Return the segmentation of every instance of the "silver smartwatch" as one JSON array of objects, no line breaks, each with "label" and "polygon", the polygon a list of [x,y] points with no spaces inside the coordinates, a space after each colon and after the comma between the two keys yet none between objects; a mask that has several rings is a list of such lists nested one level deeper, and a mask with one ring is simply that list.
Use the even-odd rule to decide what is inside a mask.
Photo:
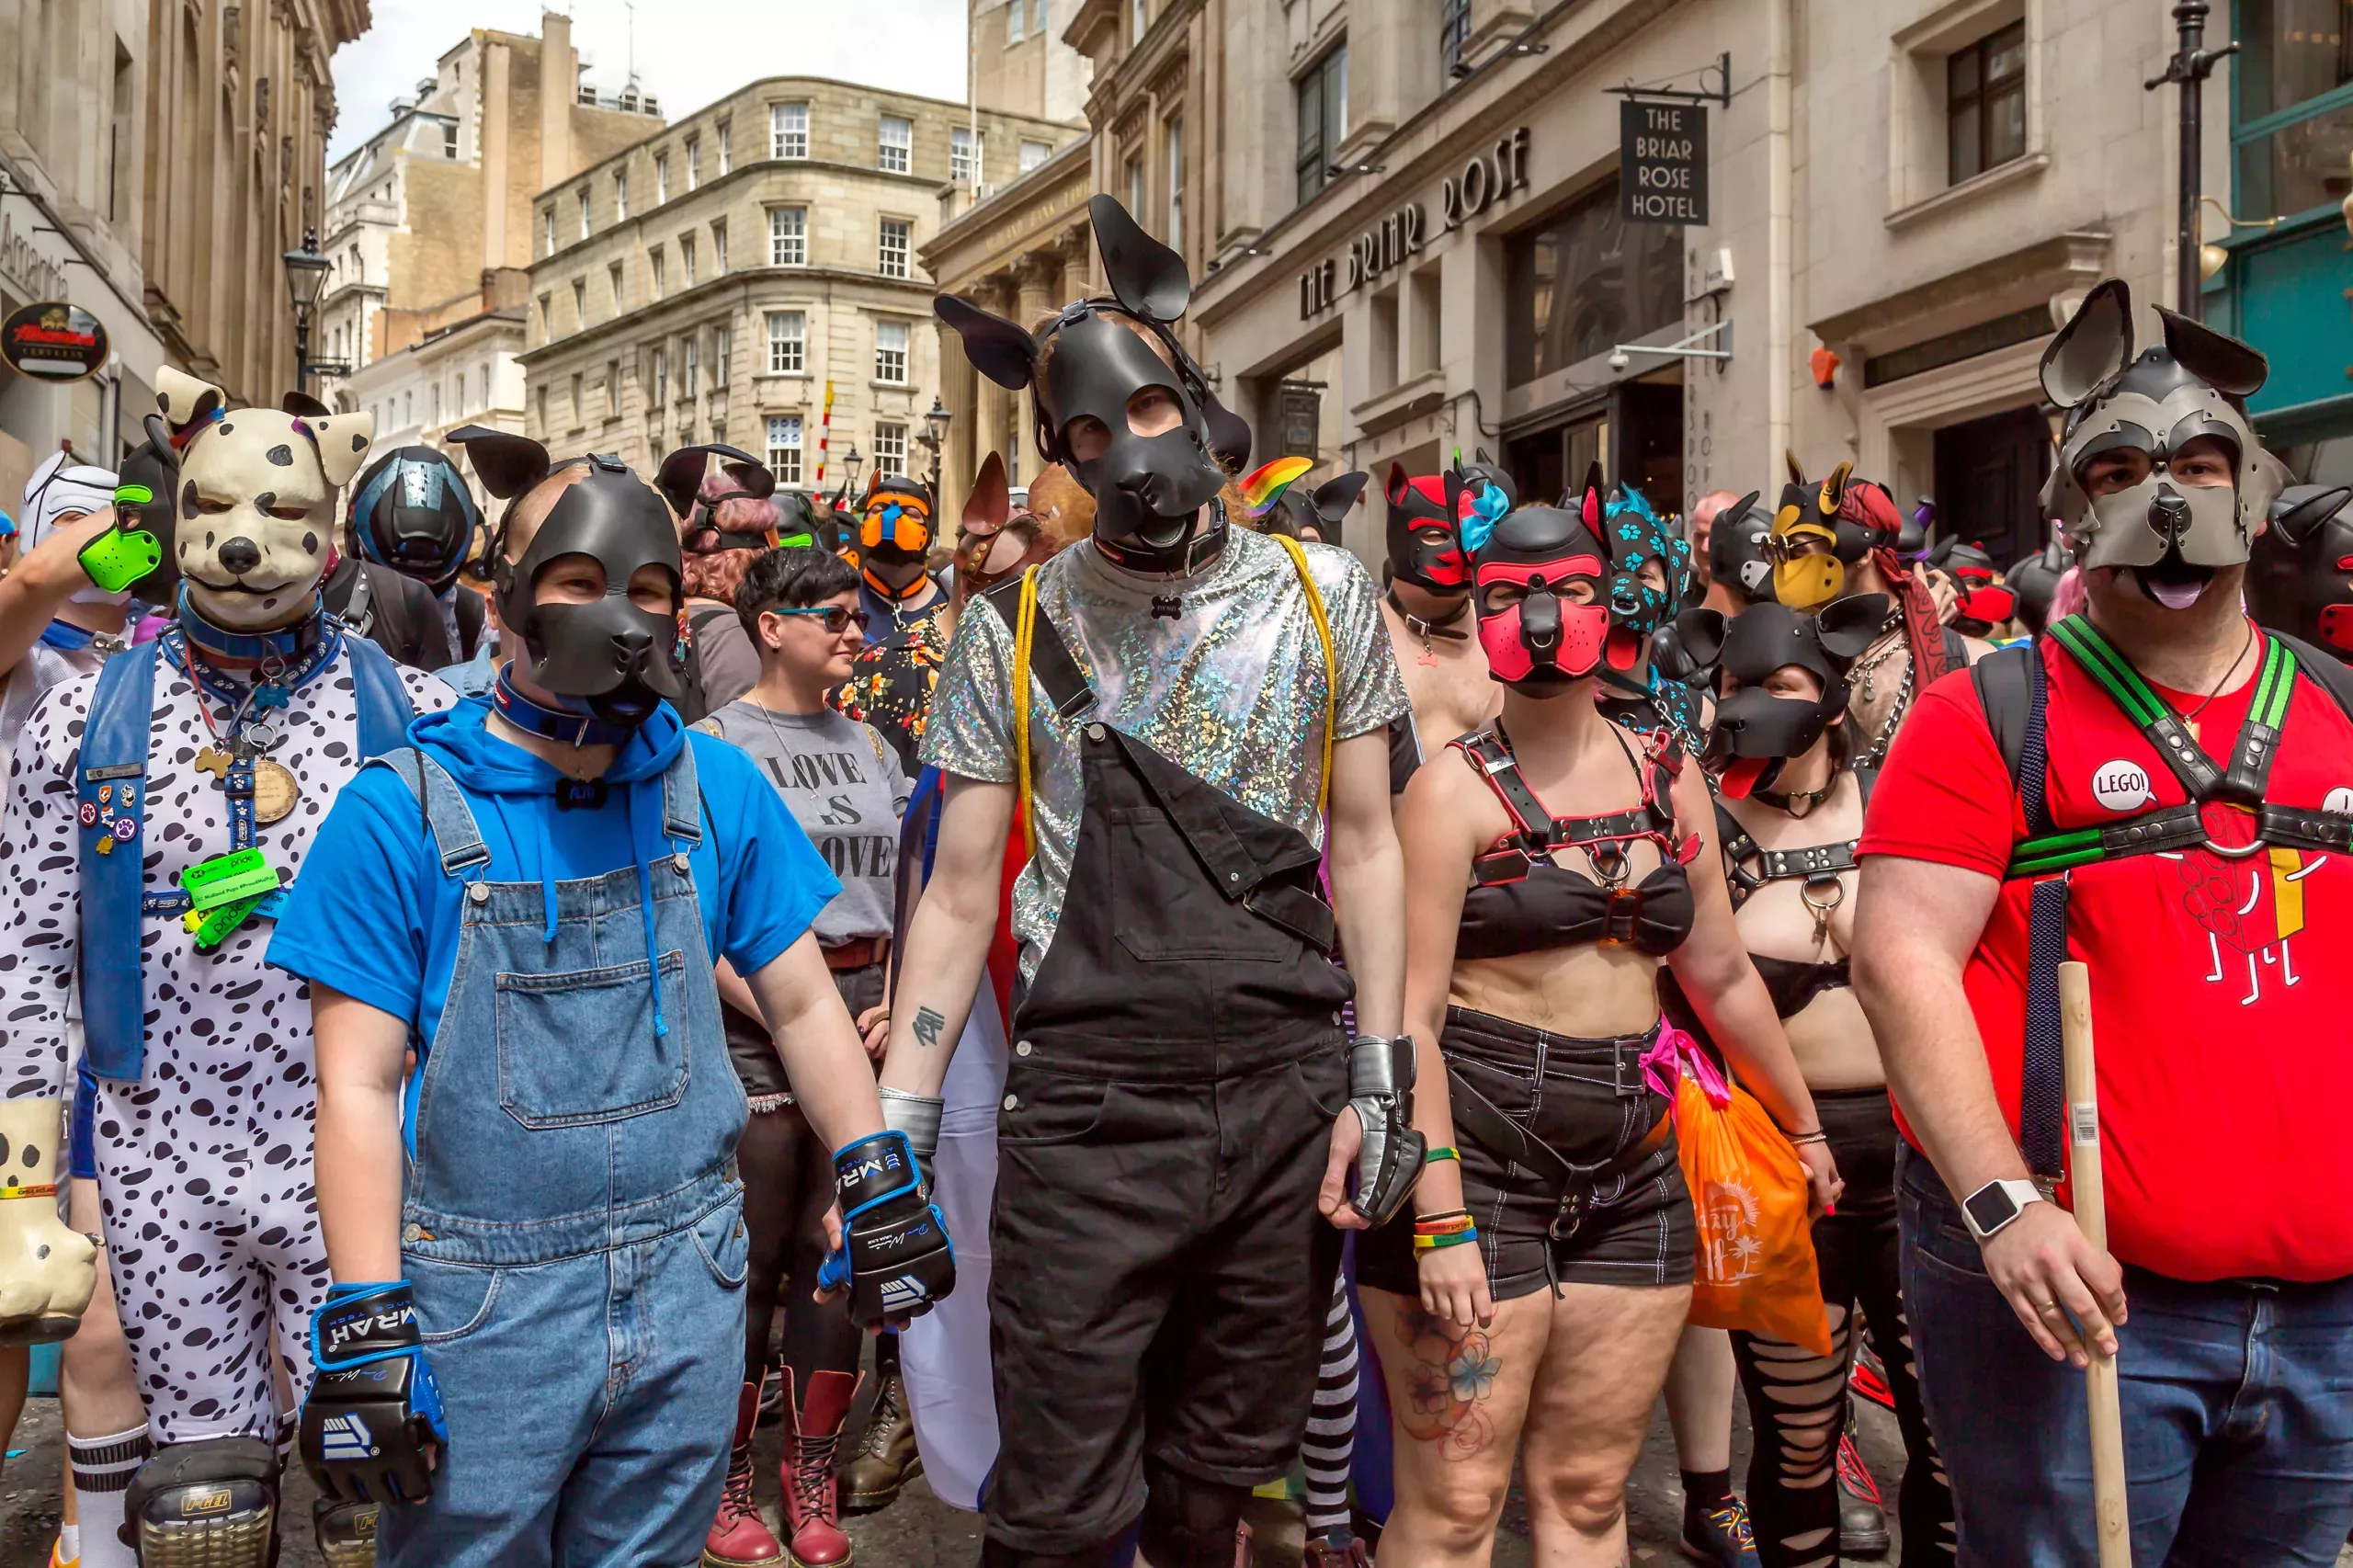
[{"label": "silver smartwatch", "polygon": [[1986,1183],[1965,1199],[1961,1207],[1970,1232],[1981,1244],[2014,1222],[2029,1205],[2048,1200],[2033,1181],[2021,1179],[2001,1179]]}]

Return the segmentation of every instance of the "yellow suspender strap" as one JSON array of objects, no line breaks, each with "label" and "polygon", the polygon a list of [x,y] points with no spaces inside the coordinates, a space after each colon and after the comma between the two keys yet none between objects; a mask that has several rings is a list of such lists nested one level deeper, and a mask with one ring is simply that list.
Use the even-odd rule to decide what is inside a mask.
[{"label": "yellow suspender strap", "polygon": [[1303,590],[1321,645],[1326,681],[1321,771],[1319,781],[1318,815],[1323,817],[1328,807],[1334,733],[1336,674],[1333,642],[1324,602],[1314,581],[1302,545],[1288,535],[1273,534],[1275,540],[1290,556]]},{"label": "yellow suspender strap", "polygon": [[1031,707],[1030,655],[1036,619],[1037,567],[1025,568],[1018,601],[1015,636],[1013,682],[1013,727],[1017,772],[1018,812],[1026,849],[1033,859],[1036,852],[1033,810],[1029,724]]}]

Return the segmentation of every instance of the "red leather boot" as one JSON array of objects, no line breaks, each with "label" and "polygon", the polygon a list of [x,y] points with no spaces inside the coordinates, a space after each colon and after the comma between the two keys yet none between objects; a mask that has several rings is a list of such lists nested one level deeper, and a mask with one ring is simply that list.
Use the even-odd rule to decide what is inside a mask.
[{"label": "red leather boot", "polygon": [[788,1369],[784,1392],[792,1426],[787,1441],[782,1475],[790,1559],[794,1568],[847,1568],[853,1561],[853,1547],[840,1528],[835,1463],[836,1446],[858,1383],[854,1374],[833,1370],[813,1372],[805,1393],[797,1390]]},{"label": "red leather boot", "polygon": [[741,1391],[729,1469],[718,1513],[707,1535],[701,1559],[704,1568],[776,1568],[786,1562],[784,1549],[763,1521],[753,1498],[752,1432],[758,1415],[760,1385],[747,1382]]}]

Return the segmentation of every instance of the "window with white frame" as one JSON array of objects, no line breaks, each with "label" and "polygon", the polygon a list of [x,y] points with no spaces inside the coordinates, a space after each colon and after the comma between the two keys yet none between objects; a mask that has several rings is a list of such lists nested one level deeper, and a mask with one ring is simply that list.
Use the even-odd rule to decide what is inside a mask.
[{"label": "window with white frame", "polygon": [[806,159],[809,154],[809,105],[805,102],[776,103],[770,106],[771,141],[770,157],[777,159]]},{"label": "window with white frame", "polygon": [[1024,139],[1019,142],[1018,156],[1018,168],[1020,173],[1026,175],[1047,161],[1053,154],[1051,143],[1040,141]]},{"label": "window with white frame", "polygon": [[686,188],[690,192],[699,187],[699,138],[688,137],[684,143],[684,152]]},{"label": "window with white frame", "polygon": [[431,424],[438,425],[441,422],[441,387],[438,379],[428,390],[428,419]]},{"label": "window with white frame", "polygon": [[879,273],[885,278],[908,278],[912,223],[905,220],[884,218],[880,221],[879,247]]},{"label": "window with white frame", "polygon": [[1149,29],[1150,22],[1150,12],[1149,0],[1131,0],[1131,46],[1140,43]]},{"label": "window with white frame", "polygon": [[805,335],[805,314],[799,311],[768,312],[766,316],[768,350],[768,369],[771,374],[799,374],[804,370]]},{"label": "window with white frame", "polygon": [[807,262],[805,209],[798,206],[779,207],[769,209],[770,266],[803,266]]},{"label": "window with white frame", "polygon": [[488,365],[483,365],[479,371],[480,392],[477,407],[488,411],[492,406],[492,368]]},{"label": "window with white frame", "polygon": [[569,388],[569,402],[570,427],[576,429],[583,425],[583,402],[585,377],[583,372],[574,372],[570,376]]},{"label": "window with white frame", "polygon": [[883,114],[879,120],[879,168],[883,172],[905,174],[910,172],[913,126],[909,119]]},{"label": "window with white frame", "polygon": [[732,170],[732,121],[720,121],[715,128],[717,145],[718,172],[722,176],[727,175]]},{"label": "window with white frame", "polygon": [[607,360],[605,388],[605,417],[608,420],[620,418],[621,413],[620,360],[617,358]]},{"label": "window with white frame", "polygon": [[1182,253],[1184,239],[1185,147],[1182,117],[1170,119],[1165,126],[1165,162],[1167,172],[1165,241],[1170,249]]},{"label": "window with white frame", "polygon": [[904,424],[891,423],[876,423],[873,434],[875,451],[873,471],[883,475],[904,474],[906,469],[907,430]]},{"label": "window with white frame", "polygon": [[713,276],[723,276],[728,270],[727,231],[724,220],[714,220],[711,225]]},{"label": "window with white frame", "polygon": [[767,464],[779,484],[797,484],[801,483],[802,420],[800,415],[771,415],[767,422]]},{"label": "window with white frame", "polygon": [[712,385],[715,390],[724,390],[728,384],[732,348],[732,326],[728,324],[722,323],[714,327],[712,336]]},{"label": "window with white frame", "polygon": [[669,155],[665,153],[657,153],[654,159],[655,188],[655,201],[657,205],[669,200]]},{"label": "window with white frame", "polygon": [[658,244],[649,250],[649,270],[652,299],[659,301],[666,296],[666,267],[664,248]]},{"label": "window with white frame", "polygon": [[696,243],[693,235],[688,233],[679,236],[678,244],[681,259],[682,285],[690,290],[696,283]]},{"label": "window with white frame", "polygon": [[1125,167],[1126,201],[1130,213],[1140,223],[1149,230],[1145,160],[1140,152],[1128,159]]},{"label": "window with white frame", "polygon": [[624,308],[623,290],[623,265],[617,261],[608,264],[608,272],[612,312],[616,315],[622,313]]},{"label": "window with white frame", "polygon": [[668,361],[666,346],[655,346],[651,352],[651,372],[648,381],[649,395],[647,401],[649,408],[657,411],[668,395]]},{"label": "window with white frame", "polygon": [[542,210],[542,225],[543,255],[551,256],[557,247],[556,222],[555,210],[552,206]]},{"label": "window with white frame", "polygon": [[974,153],[976,144],[972,131],[968,128],[960,127],[951,129],[951,180],[970,184],[978,183],[978,172]]},{"label": "window with white frame", "polygon": [[586,287],[585,279],[574,279],[571,286],[574,311],[574,331],[584,330],[586,324],[585,307],[585,296]]},{"label": "window with white frame", "polygon": [[1022,41],[1025,35],[1024,27],[1025,0],[1009,0],[1006,23],[1006,42],[1008,46]]},{"label": "window with white frame", "polygon": [[579,238],[585,240],[591,233],[591,198],[589,188],[584,185],[575,191],[579,226]]},{"label": "window with white frame", "polygon": [[699,366],[699,333],[689,332],[683,339],[680,395],[687,398],[694,397],[700,390]]},{"label": "window with white frame", "polygon": [[624,168],[615,170],[613,175],[616,222],[626,221],[628,206],[628,171]]},{"label": "window with white frame", "polygon": [[906,322],[884,322],[876,324],[874,380],[892,384],[904,384],[907,381],[910,330]]}]

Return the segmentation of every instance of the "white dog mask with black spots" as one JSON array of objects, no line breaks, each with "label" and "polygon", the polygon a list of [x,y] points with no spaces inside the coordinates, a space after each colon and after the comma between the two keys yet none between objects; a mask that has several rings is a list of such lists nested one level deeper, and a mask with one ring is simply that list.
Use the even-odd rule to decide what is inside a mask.
[{"label": "white dog mask with black spots", "polygon": [[221,390],[166,367],[158,372],[159,405],[176,433],[194,427],[180,454],[176,552],[188,603],[204,619],[227,630],[259,633],[300,623],[312,614],[318,585],[332,558],[338,492],[361,467],[370,445],[374,421],[369,414],[324,414],[310,403],[301,413],[256,406],[221,412],[226,400]]}]

